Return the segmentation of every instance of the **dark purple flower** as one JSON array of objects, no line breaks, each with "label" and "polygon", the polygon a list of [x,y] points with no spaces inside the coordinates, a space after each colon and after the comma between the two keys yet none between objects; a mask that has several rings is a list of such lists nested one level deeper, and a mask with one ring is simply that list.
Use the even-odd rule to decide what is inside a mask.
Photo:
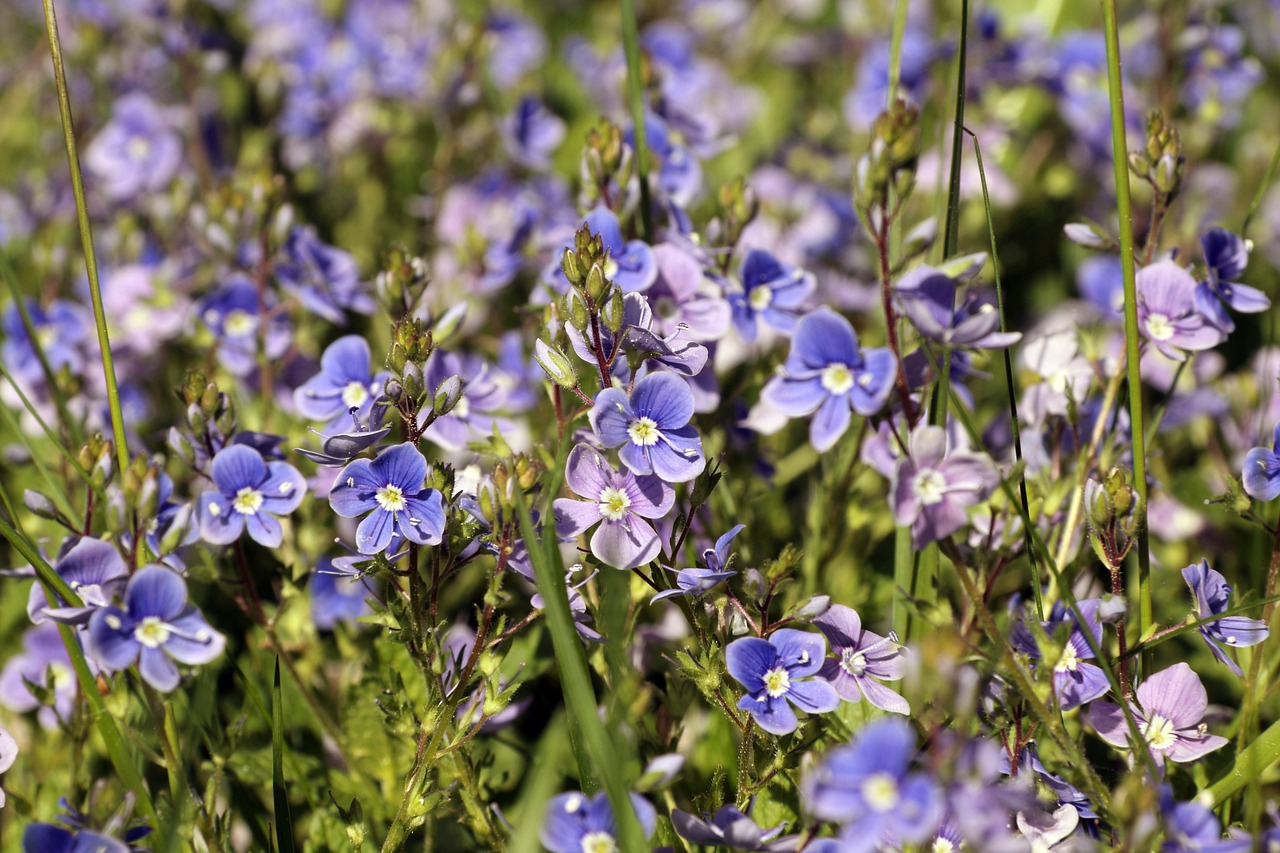
[{"label": "dark purple flower", "polygon": [[401,537],[417,544],[433,545],[441,543],[446,520],[443,495],[437,490],[424,487],[429,470],[426,460],[414,445],[405,442],[386,449],[374,459],[356,459],[340,471],[329,494],[330,505],[338,515],[351,518],[370,513],[357,528],[356,549],[364,555],[399,549]]},{"label": "dark purple flower", "polygon": [[919,427],[911,433],[908,445],[909,454],[897,462],[892,484],[895,518],[898,524],[911,526],[914,547],[918,549],[928,543],[940,540],[961,529],[967,521],[966,508],[986,499],[999,482],[999,475],[988,456],[964,451],[946,452],[947,438],[943,428],[929,425]]},{"label": "dark purple flower", "polygon": [[[1061,655],[1053,665],[1054,693],[1063,711],[1068,711],[1099,698],[1108,692],[1110,686],[1104,671],[1091,661],[1095,657],[1084,633],[1084,628],[1066,607],[1059,603],[1054,606],[1049,620],[1040,624],[1044,633],[1053,639],[1060,626],[1069,626]],[[1041,650],[1032,631],[1020,622],[1015,624],[1009,639],[1015,649],[1035,659],[1041,658]],[[1097,616],[1100,599],[1091,599],[1078,602],[1078,606],[1085,619],[1085,624],[1097,643],[1102,642],[1102,628]]]},{"label": "dark purple flower", "polygon": [[566,467],[566,482],[570,489],[585,500],[555,499],[554,508],[557,533],[563,537],[575,537],[599,523],[590,543],[591,552],[604,563],[619,569],[631,569],[648,563],[658,555],[660,542],[654,529],[645,519],[659,519],[669,511],[674,501],[674,490],[657,476],[637,476],[629,470],[619,473],[592,447],[580,443],[570,452]]},{"label": "dark purple flower", "polygon": [[1242,484],[1245,492],[1252,498],[1263,501],[1271,501],[1280,495],[1280,432],[1280,423],[1274,428],[1272,448],[1258,447],[1250,449],[1246,455],[1242,471]]},{"label": "dark purple flower", "polygon": [[872,723],[861,730],[852,744],[830,750],[815,769],[802,779],[801,798],[806,811],[820,820],[847,823],[845,837],[863,839],[859,850],[872,850],[890,834],[899,842],[919,843],[933,834],[942,816],[943,802],[937,785],[925,774],[909,772],[916,751],[914,733],[906,722],[893,718]]},{"label": "dark purple flower", "polygon": [[805,302],[816,286],[816,279],[812,274],[783,262],[765,250],[751,249],[743,260],[740,270],[741,289],[730,288],[726,294],[731,307],[734,327],[745,341],[756,340],[760,321],[779,332],[790,333],[795,329]]},{"label": "dark purple flower", "polygon": [[82,538],[55,561],[53,568],[81,598],[84,606],[72,607],[61,601],[57,607],[50,607],[42,583],[33,585],[29,596],[28,614],[33,624],[40,624],[48,619],[67,624],[84,624],[97,608],[109,604],[123,590],[128,579],[128,570],[123,559],[112,544],[98,539]]},{"label": "dark purple flower", "polygon": [[884,348],[861,350],[852,326],[847,319],[828,308],[822,307],[806,315],[795,328],[790,352],[779,373],[766,384],[761,395],[766,402],[790,417],[814,416],[810,426],[810,443],[819,451],[829,450],[848,428],[853,413],[871,417],[882,409],[892,389],[897,364],[891,352]]},{"label": "dark purple flower", "polygon": [[[617,822],[606,794],[601,792],[591,796],[576,792],[560,794],[552,798],[547,807],[547,815],[539,836],[541,843],[552,853],[608,853],[619,849],[617,837]],[[629,798],[646,838],[653,834],[656,826],[656,811],[641,795],[632,793]]]},{"label": "dark purple flower", "polygon": [[697,845],[747,851],[764,851],[768,853],[788,853],[795,850],[800,840],[799,836],[778,837],[787,825],[781,824],[768,831],[762,830],[753,820],[732,804],[726,804],[719,809],[714,816],[700,819],[692,814],[675,808],[670,815],[676,835]]},{"label": "dark purple flower", "polygon": [[306,482],[297,469],[287,463],[278,461],[266,462],[258,451],[244,444],[230,444],[217,453],[209,467],[215,489],[200,496],[197,511],[202,538],[213,544],[224,545],[233,543],[247,530],[250,537],[260,544],[270,548],[278,547],[282,543],[283,532],[277,517],[290,514],[300,505],[306,491]]},{"label": "dark purple flower", "polygon": [[509,154],[516,163],[536,171],[545,171],[551,167],[551,156],[565,137],[565,122],[547,109],[539,99],[533,96],[524,96],[517,104],[512,114],[502,121],[502,138]]},{"label": "dark purple flower", "polygon": [[662,372],[648,374],[636,382],[630,394],[618,388],[606,388],[599,393],[589,414],[590,423],[604,447],[620,447],[619,458],[636,475],[655,474],[666,482],[679,483],[694,479],[706,468],[701,439],[690,423],[694,410],[693,395],[685,381],[676,375]]},{"label": "dark purple flower", "polygon": [[390,374],[386,371],[372,372],[371,355],[368,344],[362,336],[350,335],[338,339],[327,347],[321,357],[321,371],[294,391],[294,400],[299,412],[309,419],[326,421],[325,432],[339,432],[351,424],[351,416],[361,419],[368,418],[376,401],[381,397]]},{"label": "dark purple flower", "polygon": [[[1186,663],[1179,663],[1146,678],[1136,689],[1137,699],[1141,707],[1131,704],[1131,710],[1147,748],[1156,764],[1162,767],[1166,759],[1178,763],[1192,762],[1227,744],[1227,738],[1208,734],[1206,726],[1201,722],[1207,709],[1207,694],[1198,676]],[[1086,711],[1086,720],[1106,742],[1120,749],[1130,749],[1129,730],[1122,708],[1110,702],[1096,702]]]},{"label": "dark purple flower", "polygon": [[131,847],[122,841],[87,830],[75,832],[49,823],[35,822],[27,825],[23,833],[22,840],[24,853],[130,853]]},{"label": "dark purple flower", "polygon": [[181,140],[154,102],[143,92],[132,92],[120,98],[115,104],[111,121],[102,129],[85,150],[84,164],[86,168],[106,196],[113,201],[127,201],[140,194],[156,192],[164,188],[177,172],[182,160]]},{"label": "dark purple flower", "polygon": [[1197,308],[1217,327],[1225,334],[1234,330],[1235,325],[1225,307],[1244,313],[1259,313],[1270,307],[1270,301],[1262,291],[1236,281],[1244,272],[1250,250],[1250,242],[1222,228],[1216,227],[1210,229],[1201,236],[1202,253],[1207,267],[1207,278],[1197,284],[1195,295]]},{"label": "dark purple flower", "polygon": [[336,560],[328,556],[320,558],[309,582],[310,610],[313,622],[320,631],[331,631],[338,622],[356,623],[357,619],[371,612],[367,599],[374,596],[373,581],[354,565],[355,560],[340,558]]},{"label": "dark purple flower", "polygon": [[321,242],[312,227],[294,226],[283,247],[283,256],[274,267],[276,278],[285,291],[297,297],[304,308],[334,324],[345,324],[347,310],[362,314],[372,314],[377,305],[366,287],[362,285],[354,257],[347,252]]},{"label": "dark purple flower", "polygon": [[110,670],[120,671],[137,662],[141,677],[158,690],[169,693],[178,685],[180,674],[175,662],[193,665],[206,664],[220,656],[225,646],[225,637],[210,627],[201,613],[188,601],[186,584],[180,576],[166,568],[152,565],[138,570],[130,579],[123,598],[123,609],[108,605],[94,612],[88,627],[88,651],[98,663]]},{"label": "dark purple flower", "polygon": [[1163,354],[1174,361],[1185,361],[1184,351],[1198,351],[1211,349],[1224,339],[1224,334],[1207,320],[1197,307],[1195,293],[1197,284],[1187,271],[1173,261],[1162,261],[1147,266],[1138,271],[1136,280],[1138,325],[1140,333]]},{"label": "dark purple flower", "polygon": [[834,656],[825,660],[819,676],[832,684],[842,699],[856,704],[864,697],[874,706],[893,713],[910,714],[910,706],[904,698],[875,680],[898,681],[904,677],[903,648],[894,635],[884,637],[864,629],[857,612],[847,606],[832,604],[825,613],[812,621],[829,641]]},{"label": "dark purple flower", "polygon": [[676,580],[676,588],[661,591],[652,598],[650,604],[676,596],[702,595],[738,573],[727,569],[729,558],[728,548],[733,540],[746,526],[739,524],[720,537],[713,548],[706,549],[703,553],[704,567],[683,569],[678,572]]},{"label": "dark purple flower", "polygon": [[728,673],[748,691],[738,702],[738,708],[747,711],[762,729],[776,735],[794,732],[799,723],[791,703],[811,714],[833,711],[839,704],[840,698],[831,684],[824,680],[812,678],[821,669],[826,652],[826,643],[821,635],[792,629],[777,630],[768,640],[755,637],[744,637],[731,642],[724,652]]},{"label": "dark purple flower", "polygon": [[1004,349],[1021,339],[1021,333],[1004,333],[999,331],[1000,317],[994,306],[981,301],[975,292],[970,291],[960,306],[956,307],[957,280],[931,267],[923,265],[913,269],[904,276],[896,288],[897,297],[905,312],[922,336],[945,346],[966,347],[978,349]]},{"label": "dark purple flower", "polygon": [[[1269,635],[1269,629],[1263,621],[1241,616],[1225,616],[1198,627],[1198,631],[1205,640],[1214,656],[1229,667],[1236,676],[1244,675],[1239,666],[1227,655],[1223,645],[1235,648],[1255,645],[1265,640]],[[1210,568],[1207,560],[1202,559],[1200,563],[1190,565],[1182,570],[1182,575],[1190,588],[1196,603],[1196,615],[1199,620],[1209,619],[1227,610],[1232,589],[1222,574]]]}]

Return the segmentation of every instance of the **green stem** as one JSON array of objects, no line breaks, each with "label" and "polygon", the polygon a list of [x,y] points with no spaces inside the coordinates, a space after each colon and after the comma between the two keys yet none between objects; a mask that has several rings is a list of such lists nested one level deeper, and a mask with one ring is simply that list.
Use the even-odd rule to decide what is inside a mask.
[{"label": "green stem", "polygon": [[897,97],[900,79],[902,44],[904,39],[907,20],[908,0],[896,0],[891,39],[887,106],[891,106]]},{"label": "green stem", "polygon": [[129,457],[120,399],[110,347],[109,334],[102,299],[95,253],[73,123],[67,83],[53,0],[42,0],[66,148],[77,212],[77,216],[97,333],[119,468],[122,473],[128,467]]},{"label": "green stem", "polygon": [[1263,178],[1255,193],[1246,216],[1241,225],[1240,236],[1246,237],[1250,225],[1266,193],[1270,186],[1278,167],[1280,167],[1280,144],[1277,144]]},{"label": "green stem", "polygon": [[1114,170],[1123,280],[1127,379],[1132,439],[1134,487],[1139,494],[1139,504],[1136,508],[1139,605],[1138,609],[1137,632],[1139,638],[1153,621],[1151,589],[1149,539],[1146,522],[1148,490],[1146,476],[1145,437],[1140,368],[1140,339],[1137,318],[1136,276],[1124,105],[1116,7],[1116,0],[1103,0]]},{"label": "green stem", "polygon": [[654,233],[648,176],[648,153],[637,24],[633,0],[621,0],[621,26],[627,72],[627,96],[629,109],[632,115],[636,166],[640,192],[641,220],[645,242],[653,243]]}]

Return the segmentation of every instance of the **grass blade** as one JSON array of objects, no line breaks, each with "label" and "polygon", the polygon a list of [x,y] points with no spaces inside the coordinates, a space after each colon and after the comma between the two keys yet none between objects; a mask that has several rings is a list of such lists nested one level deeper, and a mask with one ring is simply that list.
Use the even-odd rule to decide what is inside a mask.
[{"label": "grass blade", "polygon": [[272,716],[272,748],[273,776],[272,783],[276,848],[281,853],[294,853],[294,833],[283,770],[284,738],[283,706],[279,656],[275,660],[273,683]]},{"label": "grass blade", "polygon": [[651,199],[648,177],[648,153],[637,24],[633,0],[621,0],[621,27],[627,72],[627,93],[628,107],[631,112],[634,130],[636,168],[640,191],[641,221],[645,242],[653,243],[654,234]]}]

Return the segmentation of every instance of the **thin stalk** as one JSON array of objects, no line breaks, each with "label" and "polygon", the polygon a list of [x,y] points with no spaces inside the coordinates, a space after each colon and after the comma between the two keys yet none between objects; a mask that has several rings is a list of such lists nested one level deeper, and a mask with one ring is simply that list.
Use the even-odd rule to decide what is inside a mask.
[{"label": "thin stalk", "polygon": [[1136,508],[1139,605],[1137,631],[1139,637],[1153,621],[1150,568],[1149,537],[1146,524],[1148,491],[1146,477],[1145,436],[1140,367],[1140,342],[1136,305],[1136,277],[1127,149],[1116,0],[1103,0],[1114,170],[1123,280],[1127,378],[1131,426],[1134,486],[1140,498]]},{"label": "thin stalk", "polygon": [[99,345],[119,468],[122,472],[128,468],[129,457],[119,392],[110,347],[109,333],[102,298],[91,228],[73,124],[69,94],[53,0],[42,0],[66,148],[79,227]]},{"label": "thin stalk", "polygon": [[891,106],[897,98],[900,79],[902,45],[904,38],[907,19],[908,0],[896,0],[891,37],[887,106]]},{"label": "thin stalk", "polygon": [[1256,191],[1252,200],[1248,211],[1241,225],[1240,236],[1246,237],[1250,225],[1271,183],[1280,164],[1280,144],[1277,144],[1263,178]]},{"label": "thin stalk", "polygon": [[34,447],[30,438],[21,428],[14,413],[10,410],[8,406],[0,405],[5,422],[10,428],[20,438],[37,470],[50,490],[50,496],[58,505],[58,510],[70,520],[74,520],[76,513],[60,483],[54,479],[43,461],[42,456]]},{"label": "thin stalk", "polygon": [[636,167],[640,191],[641,221],[645,242],[653,243],[654,236],[648,170],[648,153],[637,24],[633,0],[621,0],[621,26],[627,72],[627,92],[628,106],[632,116]]},{"label": "thin stalk", "polygon": [[35,420],[52,444],[64,458],[96,493],[105,501],[107,497],[103,486],[95,484],[87,470],[82,466],[77,458],[67,449],[59,438],[45,422],[38,411],[11,374],[0,363],[0,376],[7,380],[17,394],[25,409]]}]

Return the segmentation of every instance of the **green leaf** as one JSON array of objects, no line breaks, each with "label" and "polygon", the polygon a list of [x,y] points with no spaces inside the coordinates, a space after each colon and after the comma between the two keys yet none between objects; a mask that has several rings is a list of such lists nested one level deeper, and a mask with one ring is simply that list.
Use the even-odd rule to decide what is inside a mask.
[{"label": "green leaf", "polygon": [[273,775],[272,780],[276,849],[283,853],[294,853],[294,833],[283,769],[284,743],[283,703],[282,696],[279,657],[276,657],[273,681],[272,721],[272,753]]}]

